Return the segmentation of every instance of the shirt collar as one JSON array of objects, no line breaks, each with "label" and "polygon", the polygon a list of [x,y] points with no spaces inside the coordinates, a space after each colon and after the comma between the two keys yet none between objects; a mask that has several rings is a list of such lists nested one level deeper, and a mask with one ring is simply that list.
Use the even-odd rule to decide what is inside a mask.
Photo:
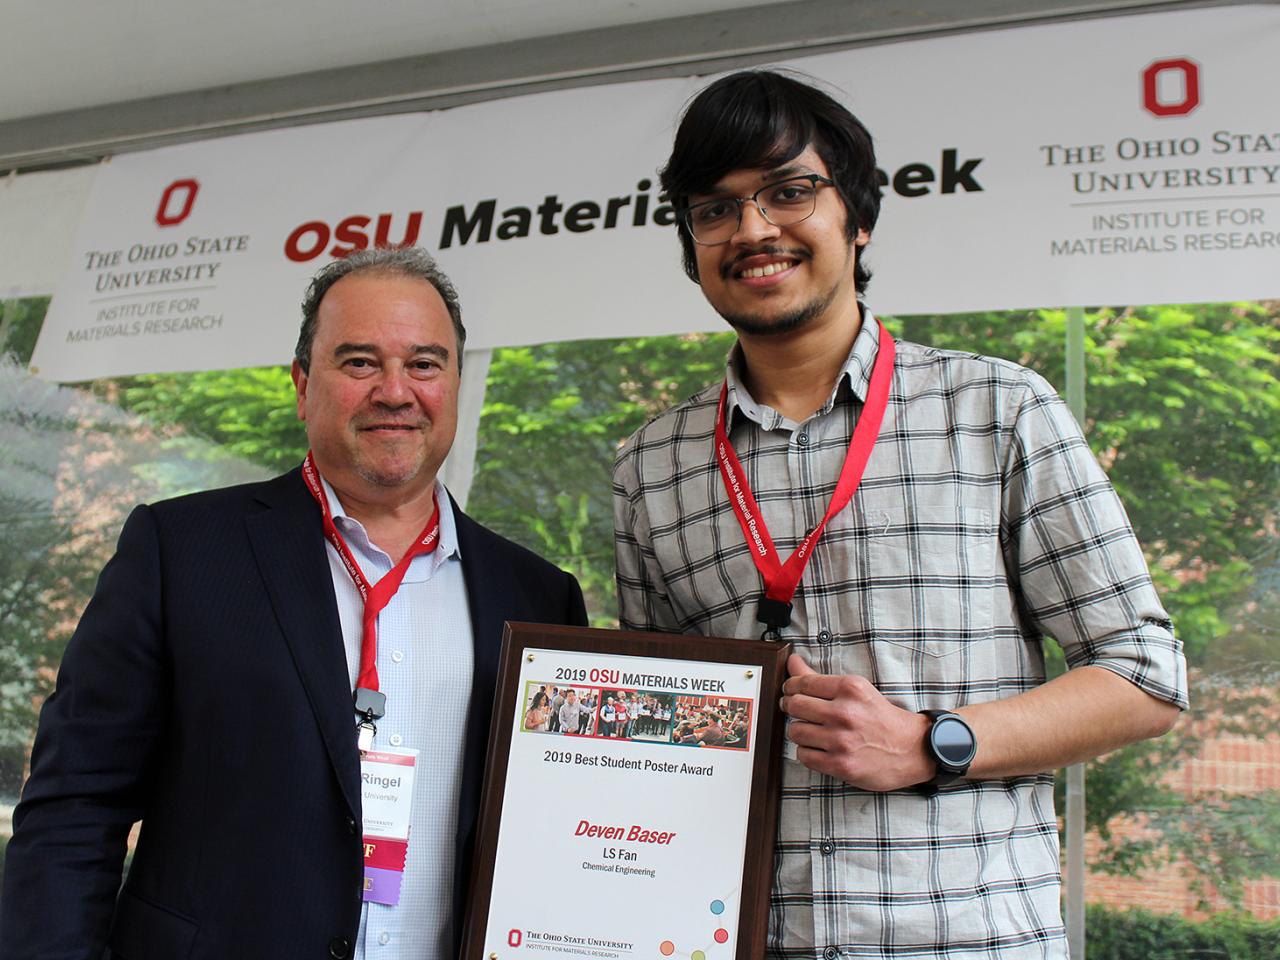
[{"label": "shirt collar", "polygon": [[[415,557],[406,573],[405,582],[414,582],[423,578],[446,560],[460,555],[455,517],[452,508],[452,501],[444,485],[437,476],[435,483],[436,500],[440,515],[438,546],[431,553]],[[393,565],[399,558],[391,558],[371,542],[366,530],[358,520],[346,514],[345,509],[335,491],[326,479],[321,475],[321,481],[335,525],[353,547],[358,545],[362,552],[379,554],[387,560],[388,566]]]},{"label": "shirt collar", "polygon": [[[861,402],[865,402],[870,382],[871,373],[879,348],[879,323],[869,309],[860,304],[862,319],[861,327],[826,402],[817,414],[826,414],[832,409],[842,384],[847,382],[852,395]],[[726,381],[728,385],[728,395],[726,405],[726,422],[732,423],[735,410],[768,430],[795,426],[775,411],[755,401],[743,382],[740,373],[740,365],[742,361],[740,345],[735,344],[726,363]]]}]

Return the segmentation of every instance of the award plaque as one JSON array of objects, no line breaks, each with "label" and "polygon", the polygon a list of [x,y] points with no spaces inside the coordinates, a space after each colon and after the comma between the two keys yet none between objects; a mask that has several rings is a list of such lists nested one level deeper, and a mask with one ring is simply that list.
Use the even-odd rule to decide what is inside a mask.
[{"label": "award plaque", "polygon": [[773,642],[512,623],[504,633],[462,960],[595,958],[610,960],[756,960],[764,955],[777,814],[783,725],[778,705],[790,645]]}]

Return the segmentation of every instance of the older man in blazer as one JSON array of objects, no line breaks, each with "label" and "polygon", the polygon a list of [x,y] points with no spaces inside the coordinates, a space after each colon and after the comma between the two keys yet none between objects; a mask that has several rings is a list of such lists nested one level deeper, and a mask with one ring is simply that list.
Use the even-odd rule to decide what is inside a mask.
[{"label": "older man in blazer", "polygon": [[[7,958],[162,960],[225,958],[445,957],[457,955],[503,620],[585,623],[582,595],[575,579],[465,517],[436,478],[454,436],[464,336],[456,293],[425,252],[369,251],[327,266],[311,283],[294,368],[300,414],[312,449],[305,466],[268,482],[203,493],[135,509],[64,657],[56,688],[42,712],[28,781],[15,815],[0,904],[0,938]],[[410,838],[398,903],[367,902],[364,878],[360,749],[418,751]],[[127,834],[137,820],[143,826],[122,887]]]}]

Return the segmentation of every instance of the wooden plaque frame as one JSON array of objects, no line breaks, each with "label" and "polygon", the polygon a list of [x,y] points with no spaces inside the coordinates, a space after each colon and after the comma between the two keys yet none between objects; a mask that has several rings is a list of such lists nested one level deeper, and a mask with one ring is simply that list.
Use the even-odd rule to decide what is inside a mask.
[{"label": "wooden plaque frame", "polygon": [[497,681],[495,711],[492,717],[461,960],[489,960],[483,953],[492,896],[493,877],[517,701],[521,699],[518,687],[526,650],[534,649],[714,663],[759,664],[762,670],[754,746],[740,904],[736,934],[736,960],[760,960],[764,957],[778,811],[784,721],[777,706],[791,645],[759,640],[720,638],[509,622],[505,626]]}]

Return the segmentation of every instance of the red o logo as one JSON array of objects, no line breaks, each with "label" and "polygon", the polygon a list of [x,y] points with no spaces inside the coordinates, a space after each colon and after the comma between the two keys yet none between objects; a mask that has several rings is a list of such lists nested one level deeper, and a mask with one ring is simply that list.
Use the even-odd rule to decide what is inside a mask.
[{"label": "red o logo", "polygon": [[[191,212],[199,187],[198,181],[191,179],[183,179],[175,181],[168,186],[163,193],[155,215],[155,222],[162,227],[173,226],[179,224],[187,218]],[[183,197],[183,204],[180,211],[176,213],[172,213],[174,197],[180,190]]]},{"label": "red o logo", "polygon": [[514,948],[518,948],[522,942],[522,934],[520,930],[516,929],[509,930],[508,941],[508,945]]},{"label": "red o logo", "polygon": [[[320,255],[329,242],[330,235],[329,226],[322,221],[311,221],[301,225],[294,230],[285,241],[284,251],[287,258],[295,262],[304,262]],[[311,240],[310,246],[303,248],[303,242],[310,234]]]},{"label": "red o logo", "polygon": [[[1200,68],[1196,62],[1187,57],[1158,60],[1148,65],[1143,72],[1143,107],[1157,117],[1186,116],[1200,105]],[[1171,99],[1162,98],[1162,80],[1166,88],[1172,82],[1180,92]]]}]

